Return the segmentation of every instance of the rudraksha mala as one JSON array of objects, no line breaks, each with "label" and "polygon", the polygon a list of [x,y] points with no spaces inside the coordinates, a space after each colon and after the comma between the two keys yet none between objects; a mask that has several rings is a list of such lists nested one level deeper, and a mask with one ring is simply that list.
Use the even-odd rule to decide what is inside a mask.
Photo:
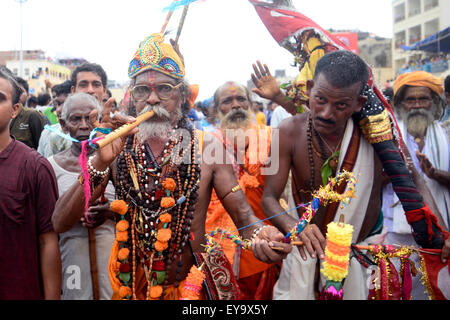
[{"label": "rudraksha mala", "polygon": [[[132,210],[126,218],[130,223],[130,235],[126,244],[132,254],[133,284],[134,288],[134,275],[137,265],[142,265],[148,273],[147,299],[150,297],[150,288],[156,285],[162,285],[162,291],[159,298],[164,298],[164,290],[167,285],[171,267],[176,265],[176,273],[174,286],[178,287],[181,281],[182,262],[180,257],[190,238],[191,225],[194,217],[195,204],[198,199],[198,192],[200,176],[200,165],[198,161],[198,140],[193,129],[186,124],[186,120],[182,119],[177,126],[184,130],[174,130],[161,155],[156,157],[147,143],[139,144],[135,136],[129,137],[125,147],[119,156],[117,162],[117,177],[118,185],[116,189],[116,194],[119,199],[124,199]],[[159,251],[155,248],[157,234],[162,228],[170,230],[170,238],[165,249]],[[161,200],[166,196],[175,199],[175,204],[168,208],[163,208]],[[168,179],[172,179],[177,184],[172,191],[165,189],[162,184]],[[160,217],[166,213],[171,215],[171,222],[160,222]],[[182,143],[188,136],[182,133],[190,132],[190,144]],[[184,159],[189,151],[188,161],[180,163],[180,159]],[[137,178],[133,182],[133,175]]]}]

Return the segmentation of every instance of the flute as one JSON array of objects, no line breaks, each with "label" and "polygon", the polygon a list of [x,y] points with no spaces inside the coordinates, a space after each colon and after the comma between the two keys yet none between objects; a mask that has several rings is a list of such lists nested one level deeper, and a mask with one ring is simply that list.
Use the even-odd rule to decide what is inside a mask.
[{"label": "flute", "polygon": [[135,122],[132,123],[128,123],[120,127],[108,134],[102,139],[96,142],[98,149],[100,149],[111,143],[113,141],[122,136],[126,134],[133,129],[143,122],[149,119],[155,115],[155,112],[152,110],[149,111],[142,114],[137,117]]}]

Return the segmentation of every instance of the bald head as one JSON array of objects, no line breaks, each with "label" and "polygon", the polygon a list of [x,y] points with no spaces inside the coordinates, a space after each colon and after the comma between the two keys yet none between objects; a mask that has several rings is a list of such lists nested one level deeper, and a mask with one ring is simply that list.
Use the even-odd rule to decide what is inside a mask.
[{"label": "bald head", "polygon": [[72,112],[76,111],[77,107],[84,105],[88,105],[92,107],[97,109],[99,118],[101,114],[102,109],[97,99],[89,94],[83,92],[79,92],[71,95],[66,99],[62,108],[61,113],[61,119],[67,122]]},{"label": "bald head", "polygon": [[214,103],[221,113],[226,114],[234,108],[242,108],[246,110],[249,108],[251,101],[248,89],[244,86],[236,82],[232,81],[229,81],[218,87],[214,94]]}]

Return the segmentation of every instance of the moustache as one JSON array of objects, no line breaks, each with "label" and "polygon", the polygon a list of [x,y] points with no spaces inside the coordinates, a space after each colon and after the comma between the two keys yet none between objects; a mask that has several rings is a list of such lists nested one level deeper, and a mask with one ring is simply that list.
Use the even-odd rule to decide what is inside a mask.
[{"label": "moustache", "polygon": [[335,125],[336,123],[335,121],[327,119],[325,119],[321,117],[318,116],[314,119],[317,121],[318,121],[331,125]]},{"label": "moustache", "polygon": [[170,120],[170,113],[163,107],[159,105],[148,105],[138,114],[140,115],[153,110],[155,113],[155,115],[147,121],[166,121]]},{"label": "moustache", "polygon": [[240,109],[234,109],[236,110],[232,110],[227,117],[230,120],[236,120],[240,118],[246,119],[249,116],[248,113]]},{"label": "moustache", "polygon": [[415,109],[408,112],[408,118],[420,115],[423,116],[427,116],[431,115],[431,112],[427,110],[423,109]]}]

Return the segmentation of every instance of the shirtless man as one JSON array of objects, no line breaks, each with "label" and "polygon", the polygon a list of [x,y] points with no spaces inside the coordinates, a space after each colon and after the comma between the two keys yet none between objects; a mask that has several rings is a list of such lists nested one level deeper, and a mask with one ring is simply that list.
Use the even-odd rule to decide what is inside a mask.
[{"label": "shirtless man", "polygon": [[[292,170],[293,196],[295,206],[312,200],[311,193],[327,183],[329,177],[344,169],[353,172],[358,179],[356,194],[348,207],[333,203],[319,209],[309,225],[298,237],[305,245],[293,251],[284,262],[280,277],[274,289],[274,299],[313,299],[318,297],[320,280],[324,285],[324,279],[320,276],[319,281],[314,280],[318,265],[324,257],[326,226],[343,214],[346,222],[354,226],[352,243],[374,243],[368,238],[381,232],[382,222],[380,214],[380,196],[382,165],[374,149],[361,134],[357,123],[351,118],[361,110],[368,97],[362,94],[369,77],[368,67],[358,56],[346,51],[337,51],[326,55],[318,62],[314,77],[307,82],[307,94],[310,98],[309,103],[310,111],[285,120],[280,127],[279,136],[280,142],[279,171],[277,175],[267,176],[262,205],[264,211],[268,217],[273,217],[272,222],[284,233],[290,231],[298,221],[298,217],[276,214],[284,211],[279,204],[278,200],[284,188],[290,168]],[[361,266],[355,265],[350,267],[344,286],[347,298],[354,299],[366,299],[368,291],[365,285],[364,272],[356,270]],[[446,240],[442,255],[444,260],[448,255],[449,241]],[[422,183],[416,187],[424,197],[427,190],[422,189]],[[413,177],[416,182],[420,178],[413,171]],[[302,215],[303,211],[299,209],[298,216]]]}]

